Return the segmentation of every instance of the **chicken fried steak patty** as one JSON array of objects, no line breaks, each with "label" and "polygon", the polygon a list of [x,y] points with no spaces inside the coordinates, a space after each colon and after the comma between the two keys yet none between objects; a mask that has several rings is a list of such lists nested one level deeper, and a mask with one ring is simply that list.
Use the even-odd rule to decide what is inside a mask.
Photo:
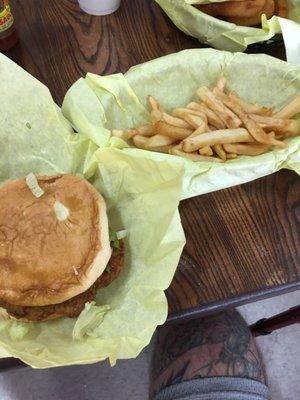
[{"label": "chicken fried steak patty", "polygon": [[124,263],[124,245],[123,241],[120,241],[120,248],[114,248],[112,255],[107,267],[102,274],[88,290],[64,302],[57,304],[46,306],[35,306],[31,307],[27,306],[16,306],[1,301],[0,306],[5,309],[9,315],[17,319],[25,319],[28,321],[33,321],[48,320],[65,316],[72,318],[74,318],[78,316],[84,308],[85,304],[94,300],[99,289],[108,286],[111,282],[117,278],[121,271]]}]

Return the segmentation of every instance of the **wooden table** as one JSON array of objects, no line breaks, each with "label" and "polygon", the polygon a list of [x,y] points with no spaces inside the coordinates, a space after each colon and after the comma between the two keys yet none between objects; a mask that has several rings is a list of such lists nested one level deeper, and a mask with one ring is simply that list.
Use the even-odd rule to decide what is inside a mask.
[{"label": "wooden table", "polygon": [[[187,244],[173,282],[167,293],[170,311],[170,321],[196,316],[300,288],[299,222],[300,178],[294,173],[286,170],[254,182],[190,199],[181,203],[180,210],[187,238]],[[56,102],[60,105],[67,90],[77,79],[89,71],[101,74],[108,74],[126,71],[133,65],[187,48],[201,47],[198,41],[187,36],[177,29],[153,0],[124,0],[118,13],[105,17],[93,17],[81,12],[75,0],[11,0],[16,22],[21,38],[20,45],[7,54],[14,60],[33,75],[48,86]],[[284,48],[269,48],[269,53],[281,58],[285,57]]]}]

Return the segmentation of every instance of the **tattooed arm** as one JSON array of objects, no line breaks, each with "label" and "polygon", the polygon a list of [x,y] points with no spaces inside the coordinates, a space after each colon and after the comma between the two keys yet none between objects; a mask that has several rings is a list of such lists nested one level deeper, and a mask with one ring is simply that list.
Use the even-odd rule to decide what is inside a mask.
[{"label": "tattooed arm", "polygon": [[264,371],[259,354],[249,330],[245,322],[237,311],[231,310],[223,313],[189,322],[162,328],[158,331],[157,344],[154,354],[152,377],[152,396],[163,388],[176,383],[197,378],[224,376],[244,377],[265,382]]}]

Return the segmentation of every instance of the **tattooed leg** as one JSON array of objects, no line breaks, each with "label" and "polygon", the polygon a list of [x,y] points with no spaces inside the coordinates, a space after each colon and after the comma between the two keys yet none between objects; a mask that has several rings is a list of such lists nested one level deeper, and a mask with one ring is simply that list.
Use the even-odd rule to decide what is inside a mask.
[{"label": "tattooed leg", "polygon": [[151,393],[150,398],[165,387],[188,380],[211,377],[240,377],[252,379],[265,383],[265,377],[264,370],[260,356],[246,323],[236,310],[231,310],[220,314],[177,325],[163,327],[158,331],[157,342],[153,357]]}]

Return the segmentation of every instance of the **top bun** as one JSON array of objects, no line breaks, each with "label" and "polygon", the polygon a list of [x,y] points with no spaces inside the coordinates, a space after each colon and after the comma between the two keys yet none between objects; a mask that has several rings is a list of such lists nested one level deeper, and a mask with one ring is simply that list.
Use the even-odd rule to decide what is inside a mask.
[{"label": "top bun", "polygon": [[87,290],[99,277],[106,267],[111,255],[106,207],[104,199],[86,180],[69,174],[48,177],[44,176],[37,177],[38,183],[44,192],[42,196],[38,198],[34,195],[23,178],[7,183],[0,188],[0,300],[11,304],[23,306],[41,306],[61,303]]}]

